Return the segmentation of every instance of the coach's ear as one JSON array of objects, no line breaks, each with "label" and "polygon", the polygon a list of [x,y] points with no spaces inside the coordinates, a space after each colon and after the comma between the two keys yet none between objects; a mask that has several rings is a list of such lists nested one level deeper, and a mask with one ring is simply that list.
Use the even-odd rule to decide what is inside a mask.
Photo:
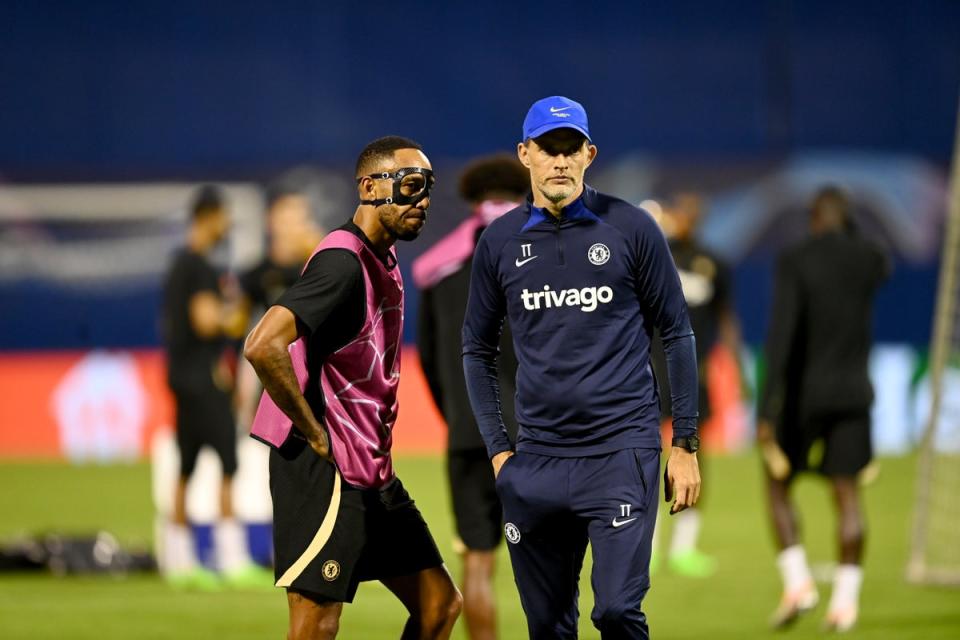
[{"label": "coach's ear", "polygon": [[587,147],[588,154],[585,169],[590,166],[597,156],[598,152],[597,146],[593,144],[588,144]]},{"label": "coach's ear", "polygon": [[528,146],[530,141],[525,141],[518,143],[517,148],[517,153],[519,161],[527,168],[530,169],[529,150]]}]

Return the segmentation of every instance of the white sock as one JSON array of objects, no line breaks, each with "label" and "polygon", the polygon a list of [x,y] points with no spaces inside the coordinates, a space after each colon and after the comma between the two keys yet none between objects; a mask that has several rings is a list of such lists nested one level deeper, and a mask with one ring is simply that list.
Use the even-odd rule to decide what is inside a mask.
[{"label": "white sock", "polygon": [[780,552],[777,558],[777,563],[781,573],[785,592],[789,593],[797,590],[812,582],[812,577],[803,546],[798,544],[787,548]]},{"label": "white sock", "polygon": [[843,564],[838,566],[834,574],[833,589],[830,602],[829,611],[838,611],[850,608],[857,609],[863,576],[862,567],[854,564]]},{"label": "white sock", "polygon": [[197,560],[193,536],[189,526],[168,522],[164,529],[164,560],[163,564],[167,572],[173,574],[184,573],[194,570],[197,566]]},{"label": "white sock", "polygon": [[228,573],[241,569],[251,564],[245,530],[241,524],[234,518],[219,520],[214,526],[213,534],[217,557],[218,568],[223,572]]},{"label": "white sock", "polygon": [[674,520],[671,543],[669,554],[673,556],[693,551],[695,550],[699,534],[701,523],[701,518],[699,512],[694,508],[689,508],[673,516]]}]

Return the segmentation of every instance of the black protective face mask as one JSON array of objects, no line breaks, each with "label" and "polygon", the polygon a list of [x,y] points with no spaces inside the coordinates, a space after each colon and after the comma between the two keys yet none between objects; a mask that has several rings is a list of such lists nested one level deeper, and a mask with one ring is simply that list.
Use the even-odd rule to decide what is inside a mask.
[{"label": "black protective face mask", "polygon": [[[386,179],[393,179],[393,193],[392,197],[370,200],[360,200],[361,204],[379,206],[384,204],[415,205],[430,195],[430,191],[436,182],[432,170],[416,167],[403,167],[392,173],[388,172],[377,173],[364,176],[375,180]],[[358,183],[363,178],[357,178]]]}]

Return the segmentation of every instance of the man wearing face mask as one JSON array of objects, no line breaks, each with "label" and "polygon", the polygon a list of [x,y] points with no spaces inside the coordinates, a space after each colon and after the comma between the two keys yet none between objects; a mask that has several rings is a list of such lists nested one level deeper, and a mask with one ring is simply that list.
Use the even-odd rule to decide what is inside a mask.
[{"label": "man wearing face mask", "polygon": [[328,235],[316,249],[299,280],[270,308],[248,337],[244,352],[266,389],[250,433],[271,446],[270,481],[273,500],[276,586],[286,588],[289,608],[289,639],[336,637],[343,603],[352,601],[360,581],[379,580],[398,597],[410,613],[402,638],[448,638],[462,603],[422,516],[394,472],[391,455],[392,428],[396,420],[403,310],[403,286],[393,246],[397,240],[415,240],[425,224],[433,176],[430,163],[416,142],[392,135],[372,141],[359,155],[355,172],[360,203],[350,221]]},{"label": "man wearing face mask", "polygon": [[[531,174],[532,198],[491,224],[480,238],[473,263],[470,294],[463,332],[463,361],[471,403],[495,472],[497,490],[504,507],[504,530],[531,639],[577,638],[578,580],[588,541],[592,547],[595,606],[591,618],[603,638],[649,638],[641,603],[649,587],[649,565],[659,479],[660,417],[657,387],[648,356],[654,327],[662,334],[671,386],[674,416],[674,442],[665,473],[665,493],[673,514],[696,504],[700,488],[697,452],[697,372],[694,339],[680,282],[665,239],[653,218],[646,212],[583,184],[584,173],[596,156],[583,106],[568,98],[553,96],[534,103],[526,117],[517,156]],[[498,343],[504,318],[508,316],[518,362],[516,411],[519,433],[515,443],[510,442],[502,417],[497,376]]]}]

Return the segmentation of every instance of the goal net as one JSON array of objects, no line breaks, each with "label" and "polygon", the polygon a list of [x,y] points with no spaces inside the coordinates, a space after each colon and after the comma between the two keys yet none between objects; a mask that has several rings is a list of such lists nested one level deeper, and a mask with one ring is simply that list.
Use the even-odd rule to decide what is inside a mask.
[{"label": "goal net", "polygon": [[930,375],[931,389],[929,418],[924,431],[919,459],[916,506],[910,559],[906,575],[912,582],[960,585],[960,300],[960,173],[960,118],[955,141],[944,240],[930,353]]}]

